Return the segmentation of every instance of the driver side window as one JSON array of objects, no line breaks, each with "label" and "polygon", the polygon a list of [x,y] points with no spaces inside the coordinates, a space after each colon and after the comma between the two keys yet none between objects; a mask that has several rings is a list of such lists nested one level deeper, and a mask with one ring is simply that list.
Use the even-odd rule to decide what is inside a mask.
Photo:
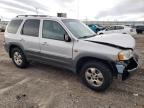
[{"label": "driver side window", "polygon": [[63,28],[58,22],[49,20],[44,20],[43,23],[42,37],[44,38],[58,40],[64,41],[64,34],[66,34],[65,30]]}]

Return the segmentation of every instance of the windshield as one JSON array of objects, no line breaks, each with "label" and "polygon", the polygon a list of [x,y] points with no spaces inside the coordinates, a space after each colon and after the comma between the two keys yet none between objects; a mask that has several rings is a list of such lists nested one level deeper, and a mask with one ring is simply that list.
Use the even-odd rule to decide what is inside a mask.
[{"label": "windshield", "polygon": [[87,38],[97,35],[90,29],[88,29],[90,28],[83,23],[78,20],[70,19],[65,19],[61,21],[63,21],[63,22],[66,26],[71,32],[75,37],[80,38]]}]

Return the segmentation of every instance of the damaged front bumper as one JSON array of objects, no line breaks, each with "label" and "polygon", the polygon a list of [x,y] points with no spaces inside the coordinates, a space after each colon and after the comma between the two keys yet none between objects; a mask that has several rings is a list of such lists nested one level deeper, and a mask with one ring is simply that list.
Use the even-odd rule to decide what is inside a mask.
[{"label": "damaged front bumper", "polygon": [[116,67],[119,75],[120,74],[122,76],[122,80],[126,80],[129,76],[134,74],[136,71],[137,68],[138,70],[138,56],[137,55],[133,55],[135,56],[130,59],[126,61],[118,62],[116,63]]}]

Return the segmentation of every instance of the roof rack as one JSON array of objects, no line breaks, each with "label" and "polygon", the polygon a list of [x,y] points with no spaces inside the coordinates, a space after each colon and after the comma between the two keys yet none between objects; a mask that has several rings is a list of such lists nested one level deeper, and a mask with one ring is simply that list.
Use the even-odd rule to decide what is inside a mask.
[{"label": "roof rack", "polygon": [[19,16],[15,16],[18,17],[51,17],[47,15],[17,15]]}]

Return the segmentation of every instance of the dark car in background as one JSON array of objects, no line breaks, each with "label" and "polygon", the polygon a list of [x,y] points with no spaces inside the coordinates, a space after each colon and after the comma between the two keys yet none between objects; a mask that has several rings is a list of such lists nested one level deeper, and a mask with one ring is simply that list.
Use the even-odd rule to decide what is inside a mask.
[{"label": "dark car in background", "polygon": [[137,33],[143,33],[144,31],[144,25],[138,25],[133,28],[135,28]]},{"label": "dark car in background", "polygon": [[93,24],[89,24],[88,26],[96,33],[99,31],[104,29],[105,28],[99,25]]}]

